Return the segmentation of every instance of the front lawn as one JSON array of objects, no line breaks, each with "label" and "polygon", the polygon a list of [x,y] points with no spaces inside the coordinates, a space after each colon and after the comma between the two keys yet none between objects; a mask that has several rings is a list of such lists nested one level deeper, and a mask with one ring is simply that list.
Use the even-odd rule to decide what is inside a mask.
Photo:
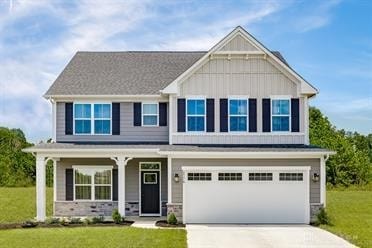
[{"label": "front lawn", "polygon": [[0,241],[1,247],[87,247],[91,248],[98,247],[158,247],[171,248],[186,247],[186,231],[183,229],[147,229],[128,227],[78,227],[74,228],[44,228],[22,229],[0,230]]},{"label": "front lawn", "polygon": [[[35,200],[36,196],[35,187],[19,188],[10,188],[0,187],[0,223],[20,223],[27,220],[34,219],[36,215],[36,206]],[[46,191],[47,203],[47,215],[50,216],[53,210],[53,189],[48,187]]]},{"label": "front lawn", "polygon": [[338,235],[361,247],[372,247],[372,190],[352,190],[329,190],[327,193],[327,211],[331,219],[332,225],[322,225],[321,227]]}]

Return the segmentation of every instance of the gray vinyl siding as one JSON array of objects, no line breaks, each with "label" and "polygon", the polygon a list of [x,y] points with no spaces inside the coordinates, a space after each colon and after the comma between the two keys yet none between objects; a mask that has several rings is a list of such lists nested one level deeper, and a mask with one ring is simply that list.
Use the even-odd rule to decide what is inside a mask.
[{"label": "gray vinyl siding", "polygon": [[[161,195],[162,201],[167,201],[168,188],[167,179],[167,159],[157,158],[137,158],[129,161],[126,167],[126,178],[125,176],[126,184],[126,202],[139,202],[139,162],[149,162],[147,161],[161,162]],[[65,158],[57,162],[57,181],[56,185],[57,189],[57,201],[65,201],[65,170],[68,168],[72,168],[73,165],[85,165],[90,166],[99,165],[111,165],[117,168],[113,160],[109,159],[99,158]]]},{"label": "gray vinyl siding", "polygon": [[220,49],[220,51],[257,51],[257,49],[240,35],[237,35],[229,42]]},{"label": "gray vinyl siding", "polygon": [[[242,57],[235,57],[230,60],[220,57],[216,57],[208,61],[198,70],[181,84],[179,98],[187,98],[190,96],[202,96],[215,99],[215,133],[177,133],[177,98],[173,98],[173,114],[172,140],[173,144],[281,144],[306,144],[304,112],[305,99],[298,94],[300,85],[296,83],[294,79],[289,77],[276,67],[271,59],[257,58],[252,58],[246,59]],[[300,129],[298,133],[262,133],[262,98],[269,98],[275,95],[284,95],[293,98],[300,98]],[[219,99],[224,98],[228,98],[231,96],[244,96],[257,99],[257,132],[237,135],[233,133],[225,133],[221,134],[219,130],[220,116]]]},{"label": "gray vinyl siding", "polygon": [[91,141],[95,142],[99,141],[112,142],[168,142],[168,126],[150,127],[133,126],[133,102],[124,102],[120,103],[120,135],[65,135],[65,102],[57,102],[56,117],[56,136],[57,142],[87,142]]},{"label": "gray vinyl siding", "polygon": [[[320,174],[320,159],[264,159],[260,160],[256,159],[229,159],[224,160],[220,159],[216,160],[212,159],[172,159],[172,174],[178,173],[179,175],[183,175],[182,170],[182,166],[263,166],[261,167],[270,166],[311,166],[310,177],[314,173]],[[182,191],[183,185],[182,181],[177,183],[172,180],[172,203],[183,203]],[[314,182],[310,179],[310,203],[320,203],[320,182]]]}]

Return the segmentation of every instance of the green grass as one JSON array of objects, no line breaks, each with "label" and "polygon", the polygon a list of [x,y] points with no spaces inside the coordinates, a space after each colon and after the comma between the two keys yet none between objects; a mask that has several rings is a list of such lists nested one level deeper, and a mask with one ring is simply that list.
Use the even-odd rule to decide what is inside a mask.
[{"label": "green grass", "polygon": [[98,247],[158,247],[171,248],[186,247],[186,231],[182,229],[147,229],[128,227],[79,227],[74,228],[47,228],[25,229],[0,230],[0,241],[1,247],[87,247],[91,248]]},{"label": "green grass", "polygon": [[342,190],[333,189],[327,192],[327,212],[330,217],[332,225],[322,225],[321,227],[336,234],[337,235],[346,239],[358,246],[367,248],[368,247],[372,247],[372,190],[368,190],[364,189],[360,190],[355,189],[351,190],[340,189]]},{"label": "green grass", "polygon": [[[0,187],[0,223],[19,223],[28,220],[33,219],[36,215],[36,209],[35,200],[36,196],[35,187],[21,188],[4,188]],[[47,188],[47,215],[51,215],[53,210],[53,188]]]}]

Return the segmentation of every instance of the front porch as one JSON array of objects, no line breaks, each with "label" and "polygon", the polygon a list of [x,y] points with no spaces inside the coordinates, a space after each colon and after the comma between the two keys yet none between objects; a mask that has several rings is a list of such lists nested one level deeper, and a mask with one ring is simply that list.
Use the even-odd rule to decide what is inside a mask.
[{"label": "front porch", "polygon": [[[36,153],[36,193],[37,221],[44,221],[46,217],[46,201],[45,196],[46,164],[49,160],[53,161],[54,183],[53,216],[60,217],[111,216],[113,210],[117,208],[122,216],[167,216],[168,193],[169,189],[168,182],[172,181],[168,172],[168,158],[158,154],[157,150],[151,149],[124,151],[116,154],[114,150],[106,151],[101,150],[73,151],[68,152],[64,151],[56,153]],[[125,151],[127,155],[122,155]]]}]

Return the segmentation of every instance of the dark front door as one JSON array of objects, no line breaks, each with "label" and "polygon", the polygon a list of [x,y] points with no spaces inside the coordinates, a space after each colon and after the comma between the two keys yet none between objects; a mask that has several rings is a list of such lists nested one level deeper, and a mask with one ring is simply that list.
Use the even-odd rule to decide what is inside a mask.
[{"label": "dark front door", "polygon": [[159,171],[141,171],[141,214],[159,214],[160,212],[160,184]]}]

